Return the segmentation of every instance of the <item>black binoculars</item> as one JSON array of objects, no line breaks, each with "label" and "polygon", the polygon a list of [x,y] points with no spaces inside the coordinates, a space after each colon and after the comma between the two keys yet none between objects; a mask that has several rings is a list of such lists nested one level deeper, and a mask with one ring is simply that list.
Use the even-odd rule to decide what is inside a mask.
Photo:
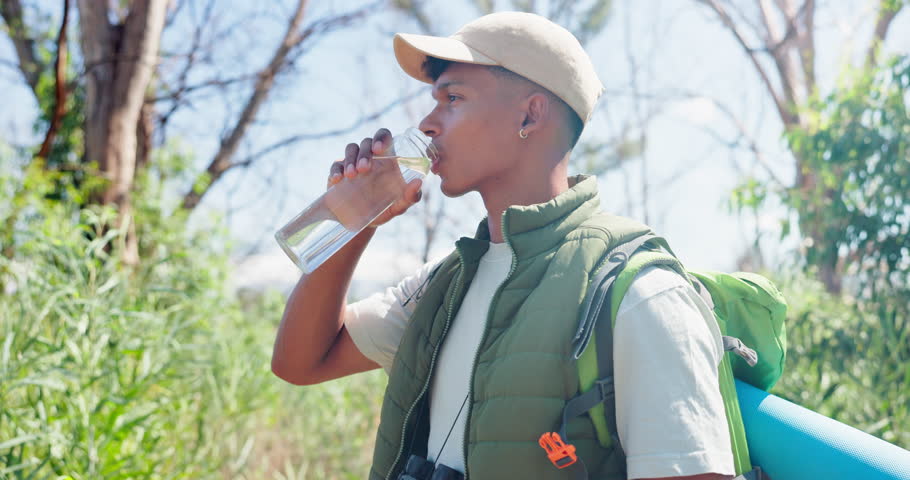
[{"label": "black binoculars", "polygon": [[409,458],[406,464],[403,472],[398,475],[397,480],[463,480],[465,475],[453,469],[442,464],[436,465],[422,457],[412,454]]}]

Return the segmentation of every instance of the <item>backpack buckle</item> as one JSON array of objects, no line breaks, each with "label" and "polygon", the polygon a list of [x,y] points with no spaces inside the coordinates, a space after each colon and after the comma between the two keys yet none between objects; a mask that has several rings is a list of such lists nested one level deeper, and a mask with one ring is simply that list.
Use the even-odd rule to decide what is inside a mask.
[{"label": "backpack buckle", "polygon": [[615,389],[613,382],[613,375],[600,379],[594,381],[594,386],[598,387],[601,397],[601,401],[603,401],[610,397],[614,395]]},{"label": "backpack buckle", "polygon": [[539,439],[539,444],[547,453],[548,458],[557,468],[562,469],[577,462],[576,447],[571,444],[565,444],[558,433],[554,432],[545,432]]},{"label": "backpack buckle", "polygon": [[747,362],[749,366],[756,366],[758,359],[758,355],[756,351],[748,347],[738,338],[730,336],[723,336],[722,339],[724,350],[733,352]]}]

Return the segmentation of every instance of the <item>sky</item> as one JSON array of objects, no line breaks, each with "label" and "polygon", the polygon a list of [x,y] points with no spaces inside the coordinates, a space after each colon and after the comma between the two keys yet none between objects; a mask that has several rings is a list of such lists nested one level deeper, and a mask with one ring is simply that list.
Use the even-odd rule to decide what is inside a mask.
[{"label": "sky", "polygon": [[[599,177],[603,209],[645,221],[666,237],[688,268],[731,270],[754,241],[756,228],[763,233],[762,250],[773,264],[786,261],[795,244],[779,240],[780,209],[772,205],[758,217],[730,212],[726,199],[745,174],[763,176],[746,150],[732,150],[721,142],[735,139],[735,130],[716,102],[731,110],[755,138],[779,179],[793,179],[793,163],[781,139],[781,124],[757,76],[733,38],[708,11],[692,0],[617,1],[605,31],[585,45],[607,90],[581,142],[608,139],[637,118],[652,113],[644,131],[648,144],[642,159]],[[345,145],[371,135],[381,126],[397,132],[414,125],[432,106],[427,87],[401,73],[392,54],[391,37],[397,31],[420,33],[419,26],[399,13],[384,11],[355,28],[327,36],[303,55],[292,73],[281,78],[240,151],[244,156],[289,136],[330,131],[356,123],[357,119],[411,93],[416,99],[344,134],[300,144],[270,154],[248,171],[230,172],[194,214],[193,228],[204,228],[223,211],[235,246],[236,286],[289,288],[300,274],[272,240],[271,234],[324,191],[329,164],[342,156]],[[286,0],[280,6],[235,1],[211,22],[228,34],[211,40],[219,46],[210,68],[197,71],[199,81],[214,73],[227,77],[252,71],[266,63],[292,9]],[[358,297],[394,282],[418,267],[423,246],[422,207],[383,227],[368,249],[356,273],[351,295]],[[818,66],[824,92],[834,85],[845,58],[868,41],[874,12],[869,1],[839,0],[820,3],[817,25]],[[220,134],[242,106],[246,92],[238,87],[226,97],[201,96],[170,121],[170,147],[196,156],[201,170],[216,150]],[[37,143],[32,128],[36,109],[18,74],[0,61],[0,143]],[[477,222],[485,215],[478,195],[442,200],[435,178],[426,181],[425,197],[432,208],[442,202],[449,221],[431,249],[431,258],[445,255],[459,236],[472,234]],[[464,2],[431,0],[425,8],[437,34],[449,35],[479,14]],[[910,16],[904,11],[893,24],[887,51],[907,51],[910,46]],[[307,19],[364,5],[363,1],[310,1]],[[163,39],[164,51],[179,51],[190,41],[187,24],[178,23]],[[0,39],[0,60],[15,60],[10,44]],[[175,62],[166,60],[162,68],[175,69]],[[635,94],[646,100],[631,101]]]}]

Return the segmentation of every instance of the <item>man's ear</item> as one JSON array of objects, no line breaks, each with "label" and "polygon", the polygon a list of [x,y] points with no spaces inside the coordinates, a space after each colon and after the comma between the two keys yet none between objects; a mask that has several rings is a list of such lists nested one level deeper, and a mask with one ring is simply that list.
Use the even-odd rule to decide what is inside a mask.
[{"label": "man's ear", "polygon": [[524,100],[524,117],[521,128],[524,130],[525,134],[529,135],[536,131],[540,130],[546,122],[551,111],[550,99],[544,93],[538,92],[533,93]]}]

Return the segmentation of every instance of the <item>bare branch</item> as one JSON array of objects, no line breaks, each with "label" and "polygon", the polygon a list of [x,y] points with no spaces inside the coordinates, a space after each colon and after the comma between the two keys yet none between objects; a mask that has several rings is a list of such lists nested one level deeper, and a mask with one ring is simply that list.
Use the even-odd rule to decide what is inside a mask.
[{"label": "bare branch", "polygon": [[155,130],[154,116],[154,103],[146,100],[141,107],[137,124],[136,133],[137,142],[136,155],[136,170],[139,171],[150,163],[153,146],[153,134]]},{"label": "bare branch", "polygon": [[725,9],[715,0],[696,0],[712,9],[718,16],[723,24],[734,36],[752,63],[773,100],[777,109],[779,115],[786,128],[790,128],[798,123],[798,118],[791,110],[785,99],[781,98],[781,94],[777,91],[766,70],[757,58],[755,49],[749,46],[741,32]]},{"label": "bare branch", "polygon": [[66,110],[66,97],[67,91],[66,78],[67,48],[67,28],[70,9],[70,0],[64,0],[64,6],[63,17],[57,40],[57,52],[55,63],[55,106],[51,116],[50,124],[44,140],[37,156],[45,159],[49,156],[52,145],[61,122]]},{"label": "bare branch", "polygon": [[8,60],[4,59],[0,59],[0,65],[11,69],[21,73],[19,70],[19,64],[15,62]]},{"label": "bare branch", "polygon": [[[182,97],[190,91],[187,86],[188,77],[190,72],[196,65],[201,43],[203,27],[208,24],[211,18],[214,5],[214,0],[209,0],[204,9],[202,18],[196,25],[192,36],[192,40],[186,62],[177,79],[178,86],[175,91],[169,94],[169,99],[174,101],[169,110],[159,117],[162,128],[166,128],[167,122],[183,102]],[[161,100],[161,97],[146,100],[154,102]]]},{"label": "bare branch", "polygon": [[303,20],[307,0],[299,0],[295,12],[290,21],[285,34],[268,65],[258,73],[257,80],[252,93],[235,125],[226,138],[222,140],[220,148],[204,173],[209,177],[204,190],[198,191],[198,182],[194,182],[194,187],[184,196],[183,207],[187,209],[193,209],[200,201],[211,185],[215,183],[231,166],[231,160],[247,130],[251,125],[259,109],[265,101],[273,86],[276,75],[281,71],[285,64],[289,53],[294,46],[305,39],[298,31]]},{"label": "bare branch", "polygon": [[[768,38],[767,28],[765,28],[765,24],[760,16],[752,15],[747,15],[744,10],[734,9],[731,13],[737,15],[737,17],[732,19],[738,23],[741,23],[747,25],[755,35],[767,44],[772,42]],[[764,0],[755,0],[757,3]]]},{"label": "bare branch", "polygon": [[[187,209],[194,209],[208,190],[226,171],[233,167],[232,160],[244,136],[252,124],[258,111],[266,100],[278,75],[304,51],[302,47],[307,40],[317,38],[333,30],[346,26],[363,17],[370,11],[375,11],[376,4],[371,4],[358,10],[345,14],[316,21],[307,27],[301,30],[307,0],[299,0],[296,11],[289,23],[284,38],[274,53],[268,65],[259,72],[253,91],[236,123],[223,140],[219,149],[204,173],[207,178],[205,182],[193,182],[197,186],[184,196],[183,207]],[[204,189],[197,188],[202,184],[206,185]]]},{"label": "bare branch", "polygon": [[794,74],[795,70],[791,56],[794,41],[799,37],[798,29],[795,20],[797,14],[792,12],[792,5],[787,1],[778,0],[776,3],[786,27],[785,32],[781,35],[778,31],[771,13],[768,0],[759,0],[759,7],[763,23],[767,31],[767,35],[765,39],[766,50],[771,56],[775,63],[786,104],[793,105],[797,103],[795,89],[797,80]]},{"label": "bare branch", "polygon": [[[814,51],[814,32],[815,0],[805,0],[798,10],[794,11],[793,5],[788,1],[782,3],[778,2],[785,19],[787,28],[785,36],[770,50],[779,69],[787,98],[791,104],[798,104],[805,100],[815,88]],[[796,90],[798,79],[795,75],[798,66],[802,69],[803,85],[805,98],[798,98]],[[792,53],[794,49],[800,63],[795,63]]]},{"label": "bare branch", "polygon": [[791,18],[794,16],[792,4],[792,0],[775,0],[775,4],[776,3],[779,10],[784,14],[785,18]]},{"label": "bare branch", "polygon": [[768,4],[770,0],[759,0],[758,2],[759,10],[761,14],[761,18],[767,34],[765,40],[768,45],[773,45],[778,43],[782,37],[778,30],[773,18],[771,17],[770,8]]},{"label": "bare branch", "polygon": [[[760,148],[755,135],[749,133],[742,119],[736,115],[731,107],[718,99],[690,90],[674,90],[656,92],[642,93],[624,90],[608,90],[604,93],[617,97],[624,96],[637,97],[656,101],[666,104],[687,100],[704,99],[709,101],[724,115],[730,120],[730,124],[736,129],[737,137],[732,141],[715,130],[706,128],[705,132],[720,143],[728,147],[736,147],[743,146],[755,156],[756,161],[768,174],[771,180],[783,189],[786,185],[775,172],[764,153]],[[617,136],[621,140],[629,135],[625,132]],[[655,116],[660,112],[652,112],[651,115]]]},{"label": "bare branch", "polygon": [[880,0],[879,5],[878,18],[874,29],[873,36],[867,51],[866,60],[866,68],[872,67],[877,62],[877,58],[880,48],[888,34],[892,21],[904,6],[904,2],[899,2],[892,6],[895,3],[888,0]]},{"label": "bare branch", "polygon": [[[731,145],[741,144],[741,140],[745,140],[746,147],[754,156],[756,161],[766,172],[774,183],[783,188],[787,185],[778,177],[768,162],[764,154],[758,146],[756,139],[748,133],[745,126],[729,107],[717,100],[712,98],[708,98],[730,121],[731,124],[737,129],[738,137]],[[714,135],[714,137],[720,140],[720,136]]]},{"label": "bare branch", "polygon": [[423,216],[424,243],[421,255],[421,261],[425,263],[429,261],[429,255],[434,241],[439,231],[439,227],[445,216],[445,210],[440,203],[434,213],[430,201],[433,193],[428,192],[421,197],[424,203]]},{"label": "bare branch", "polygon": [[346,127],[334,130],[311,134],[300,134],[289,137],[275,143],[241,160],[232,163],[229,168],[240,167],[247,167],[254,162],[263,157],[278,150],[306,141],[332,137],[348,133],[366,123],[374,121],[387,113],[400,104],[408,102],[417,96],[425,93],[427,89],[424,88],[396,100],[373,113],[363,117],[356,122]]},{"label": "bare branch", "polygon": [[[431,35],[436,35],[435,29],[433,23],[428,15],[423,11],[424,2],[417,0],[392,0],[392,7],[406,13],[410,16],[415,19],[418,25],[424,33]],[[477,5],[482,11],[486,9],[483,6]],[[482,13],[489,13],[489,11],[485,11]]]},{"label": "bare branch", "polygon": [[815,58],[815,19],[816,5],[815,0],[806,0],[801,8],[802,16],[802,30],[797,40],[801,62],[805,80],[805,85],[808,95],[812,94],[816,87]]},{"label": "bare branch", "polygon": [[172,91],[166,92],[156,97],[151,97],[147,100],[155,103],[165,101],[178,101],[184,99],[188,94],[209,88],[224,88],[235,84],[247,82],[258,77],[254,74],[248,74],[236,77],[223,79],[215,78],[197,84],[184,86]]},{"label": "bare branch", "polygon": [[166,29],[172,25],[188,2],[185,0],[174,0],[172,3],[172,8],[171,8],[165,21],[164,29]]},{"label": "bare branch", "polygon": [[35,93],[40,74],[46,67],[36,55],[35,39],[30,36],[25,24],[23,10],[20,0],[1,0],[0,5],[0,15],[6,23],[8,28],[8,33],[14,45],[19,62],[19,68],[33,92]]}]

